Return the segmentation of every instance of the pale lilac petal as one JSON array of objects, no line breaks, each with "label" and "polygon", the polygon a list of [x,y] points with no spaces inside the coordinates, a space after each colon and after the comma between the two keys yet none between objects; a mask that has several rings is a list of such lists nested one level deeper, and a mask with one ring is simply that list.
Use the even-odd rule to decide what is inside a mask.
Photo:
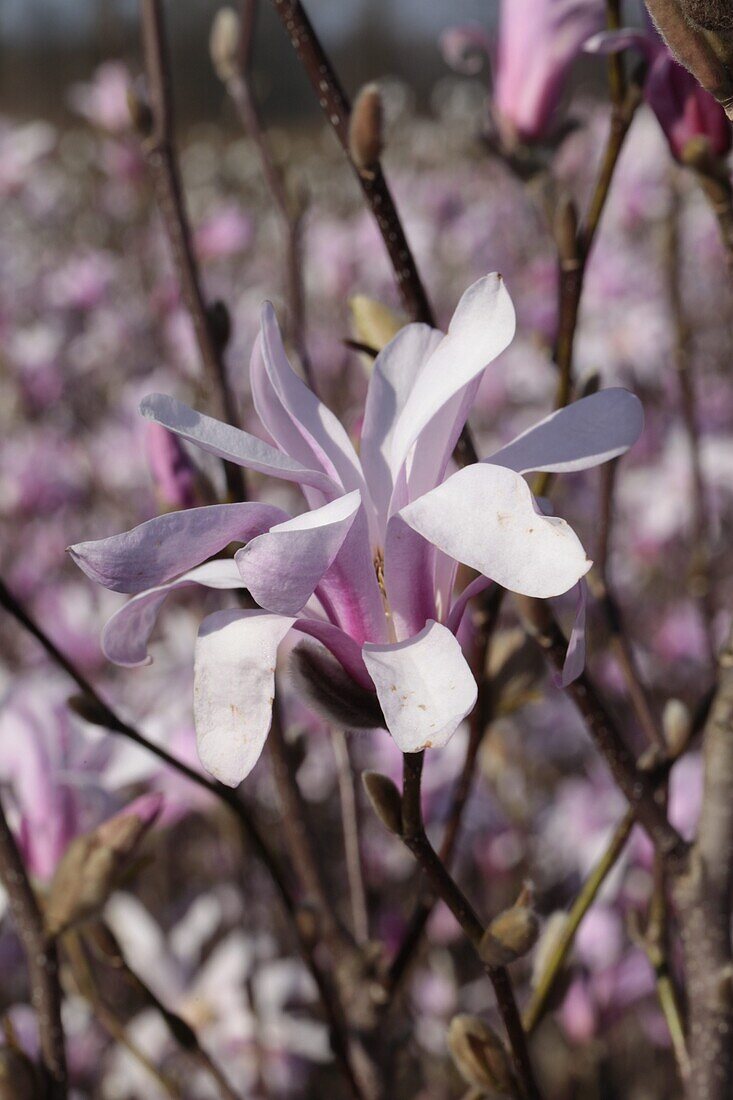
[{"label": "pale lilac petal", "polygon": [[396,423],[424,365],[443,338],[442,333],[424,324],[414,323],[402,328],[377,356],[369,383],[360,446],[361,463],[383,530],[385,525],[397,470],[391,466],[392,438]]},{"label": "pale lilac petal", "polygon": [[490,274],[477,281],[463,295],[452,318],[447,334],[430,357],[420,375],[420,385],[415,387],[404,407],[394,431],[392,446],[392,468],[397,469],[406,459],[413,443],[432,419],[457,393],[482,374],[487,365],[507,347],[514,335],[515,312],[501,275]]},{"label": "pale lilac petal", "polygon": [[397,497],[393,500],[392,511],[397,511],[403,504],[416,499],[443,481],[457,443],[475,399],[481,380],[480,375],[458,391],[439,411],[422,431],[416,441],[411,455],[408,461],[407,498],[401,503]]},{"label": "pale lilac petal", "polygon": [[151,394],[141,401],[140,411],[144,417],[162,425],[177,435],[207,452],[236,464],[258,472],[301,484],[312,486],[326,493],[340,492],[339,486],[320,469],[312,469],[278,450],[259,438],[230,425],[199,413],[172,397],[161,394]]},{"label": "pale lilac petal", "polygon": [[77,544],[69,548],[69,553],[80,568],[92,579],[113,591],[131,593],[138,593],[162,583],[204,561],[234,541],[245,542],[289,517],[282,509],[266,504],[247,502],[202,507],[170,512],[147,521],[127,532],[101,540]]},{"label": "pale lilac petal", "polygon": [[376,688],[378,697],[390,733],[402,752],[416,752],[428,747],[440,747],[446,743],[475,704],[477,696],[477,685],[457,640],[445,626],[431,620],[414,638],[391,645],[365,645],[363,651],[365,663]]},{"label": "pale lilac petal", "polygon": [[582,580],[578,582],[578,587],[575,618],[569,641],[565,660],[559,682],[559,686],[566,688],[576,680],[584,670],[586,657],[586,633],[587,599],[588,588],[586,581]]},{"label": "pale lilac petal", "polygon": [[661,48],[660,43],[655,41],[647,34],[640,30],[632,28],[621,28],[623,29],[601,31],[588,38],[582,46],[585,52],[606,56],[615,54],[630,48],[637,49],[650,63]]},{"label": "pale lilac petal", "polygon": [[369,533],[368,519],[362,503],[338,553],[332,565],[324,575],[315,593],[331,621],[345,631],[360,644],[366,641],[383,641],[387,635],[387,623],[382,596],[378,581]]},{"label": "pale lilac petal", "polygon": [[119,665],[133,667],[150,663],[152,659],[148,653],[147,647],[162,604],[171,592],[196,584],[215,589],[241,589],[245,587],[235,563],[232,559],[219,559],[202,565],[167,584],[150,589],[133,597],[110,618],[102,633],[102,649],[108,659]]},{"label": "pale lilac petal", "polygon": [[294,619],[259,610],[235,610],[219,611],[207,617],[201,625],[196,645],[194,676],[194,718],[199,756],[204,769],[221,782],[234,788],[249,774],[259,758],[272,722],[272,710],[275,688],[275,671],[278,646],[293,625]]},{"label": "pale lilac petal", "polygon": [[385,583],[395,636],[399,640],[411,637],[421,630],[426,621],[437,617],[435,594],[435,547],[404,521],[399,513],[389,518],[385,546]]},{"label": "pale lilac petal", "polygon": [[638,397],[623,388],[611,388],[591,395],[554,412],[486,459],[488,463],[507,467],[519,473],[542,471],[562,473],[582,470],[601,464],[626,452],[640,436],[644,422],[643,409]]},{"label": "pale lilac petal", "polygon": [[292,423],[319,459],[323,470],[347,492],[356,489],[364,490],[364,481],[359,460],[346,431],[338,419],[299,378],[288,361],[274,309],[267,301],[263,306],[261,318],[261,346],[262,361],[270,383],[285,411],[291,419]]},{"label": "pale lilac petal", "polygon": [[528,485],[520,475],[504,467],[478,463],[460,470],[441,485],[399,512],[408,524],[443,551],[510,590],[530,596],[542,598],[559,595],[571,588],[591,566],[576,535],[564,520],[538,514]]},{"label": "pale lilac petal", "polygon": [[450,610],[446,623],[447,628],[453,633],[457,633],[461,625],[469,601],[492,585],[492,580],[481,574],[467,585],[453,603]]},{"label": "pale lilac petal", "polygon": [[277,525],[253,540],[234,556],[242,578],[255,601],[262,607],[272,612],[285,615],[295,614],[303,608],[334,561],[352,525],[361,501],[360,492],[356,490],[323,506]]}]

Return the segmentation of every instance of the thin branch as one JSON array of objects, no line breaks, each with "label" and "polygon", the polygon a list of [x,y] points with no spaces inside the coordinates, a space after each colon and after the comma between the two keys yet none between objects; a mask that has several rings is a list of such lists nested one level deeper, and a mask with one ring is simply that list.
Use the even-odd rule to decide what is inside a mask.
[{"label": "thin branch", "polygon": [[352,923],[356,942],[361,945],[365,944],[369,937],[368,907],[362,869],[359,839],[359,818],[353,774],[347,740],[342,729],[331,728],[331,741],[336,764],[344,846],[352,914]]},{"label": "thin branch", "polygon": [[[180,283],[183,299],[191,318],[201,358],[219,402],[223,416],[230,424],[237,425],[237,406],[229,382],[223,354],[229,337],[230,318],[222,302],[212,306],[206,302],[194,250],[174,141],[174,123],[170,73],[166,43],[162,0],[140,0],[140,18],[150,115],[144,119],[145,136],[143,146],[156,191],[160,209]],[[227,489],[231,500],[246,500],[246,485],[242,468],[225,462]]]},{"label": "thin branch", "polygon": [[602,886],[621,855],[635,823],[633,811],[628,810],[615,829],[607,847],[583,884],[566,916],[564,925],[545,968],[539,978],[523,1017],[525,1031],[529,1034],[533,1032],[543,1017],[555,986],[574,941],[576,933],[587,913],[595,901]]},{"label": "thin branch", "polygon": [[[460,925],[466,937],[477,952],[485,930],[477,915],[430,844],[424,829],[421,805],[421,779],[424,753],[403,755],[402,840],[425,874],[433,890],[447,905]],[[542,1100],[530,1060],[525,1034],[506,967],[492,967],[482,962],[496,995],[498,1008],[506,1030],[518,1077],[521,1082],[527,1100]]]},{"label": "thin branch", "polygon": [[686,966],[689,1031],[690,1072],[688,1094],[692,1100],[726,1100],[733,1094],[733,946],[731,942],[731,899],[733,892],[733,689],[733,637],[733,632],[720,655],[718,688],[710,710],[704,734],[704,774],[702,807],[697,836],[685,865],[673,882],[673,895],[678,909]]},{"label": "thin branch", "polygon": [[303,216],[302,203],[294,201],[289,197],[283,173],[274,158],[263,127],[255,94],[251,69],[251,56],[258,5],[256,0],[242,0],[241,9],[239,56],[239,67],[229,66],[220,75],[233,102],[243,127],[253,142],[260,160],[263,178],[281,223],[284,241],[284,271],[289,330],[309,387],[314,388],[314,381],[305,339],[305,297],[302,254],[302,232]]},{"label": "thin branch", "polygon": [[349,148],[349,124],[351,106],[330,61],[319,40],[300,0],[271,0],[289,36],[292,44],[322,108],[355,172],[366,201],[377,223],[394,270],[398,288],[406,311],[412,319],[434,325],[434,317],[391,193],[379,164],[371,165],[368,173],[360,172],[354,163]]},{"label": "thin branch", "polygon": [[[649,774],[640,769],[617,727],[615,720],[601,698],[587,670],[581,674],[566,690],[583,717],[594,744],[604,759],[616,783],[634,811],[636,818],[666,858],[677,859],[684,855],[686,845],[669,821],[664,808],[658,802],[654,783]],[[546,602],[517,596],[517,602],[525,627],[543,651],[551,666],[560,674],[565,660],[567,642]]]},{"label": "thin branch", "polygon": [[40,1043],[41,1064],[47,1096],[52,1100],[65,1100],[68,1094],[68,1081],[64,1034],[61,1014],[62,1000],[56,943],[47,936],[41,911],[13,834],[9,826],[3,808],[0,804],[0,879],[7,894],[16,930],[25,951],[31,994],[31,1001],[36,1013]]}]

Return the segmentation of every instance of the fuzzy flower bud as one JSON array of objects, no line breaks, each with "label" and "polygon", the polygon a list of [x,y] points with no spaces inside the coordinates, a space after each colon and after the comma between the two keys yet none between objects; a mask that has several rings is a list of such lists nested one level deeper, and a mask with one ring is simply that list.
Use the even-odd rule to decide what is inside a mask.
[{"label": "fuzzy flower bud", "polygon": [[386,776],[374,771],[367,771],[361,776],[367,794],[375,812],[384,826],[393,834],[400,835],[402,831],[402,819],[401,796],[394,782]]},{"label": "fuzzy flower bud", "polygon": [[353,105],[349,125],[349,149],[352,160],[361,173],[369,173],[379,161],[383,147],[383,114],[381,94],[376,84],[368,84],[361,89]]},{"label": "fuzzy flower bud", "polygon": [[536,913],[531,904],[531,896],[523,891],[515,905],[499,914],[490,924],[483,936],[479,949],[482,960],[490,966],[497,967],[506,965],[525,955],[534,947],[539,935],[539,921]]},{"label": "fuzzy flower bud", "polygon": [[461,1075],[468,1084],[480,1089],[494,1098],[516,1098],[520,1095],[505,1048],[496,1034],[480,1017],[464,1014],[454,1017],[448,1030],[447,1041],[452,1058]]},{"label": "fuzzy flower bud", "polygon": [[70,927],[87,919],[100,910],[118,884],[139,849],[140,843],[159,815],[163,800],[160,794],[152,793],[142,796],[91,832],[78,837],[70,844],[60,862],[51,884],[46,906],[46,924],[49,935],[55,937]]},{"label": "fuzzy flower bud", "polygon": [[293,651],[291,658],[291,672],[296,685],[316,711],[328,720],[350,729],[370,729],[384,727],[385,721],[376,695],[354,681],[336,660],[326,653],[307,643],[301,643]]},{"label": "fuzzy flower bud", "polygon": [[240,21],[237,12],[232,8],[223,8],[217,12],[212,24],[209,43],[210,56],[216,73],[220,80],[226,83],[238,74],[238,52],[240,32]]}]

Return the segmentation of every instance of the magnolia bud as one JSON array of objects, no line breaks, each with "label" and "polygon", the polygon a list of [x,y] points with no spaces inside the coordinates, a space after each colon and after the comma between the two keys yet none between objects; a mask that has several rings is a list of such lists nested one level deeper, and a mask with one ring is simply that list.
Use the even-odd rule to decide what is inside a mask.
[{"label": "magnolia bud", "polygon": [[482,961],[492,967],[504,966],[527,954],[535,946],[539,933],[539,921],[536,913],[531,907],[518,904],[498,915],[491,923],[480,941],[479,950]]},{"label": "magnolia bud", "polygon": [[392,833],[400,835],[402,831],[402,809],[400,793],[394,782],[386,776],[374,771],[365,771],[361,777],[367,794],[375,812],[384,826]]},{"label": "magnolia bud", "polygon": [[519,1092],[505,1048],[496,1034],[484,1021],[475,1016],[465,1014],[454,1017],[448,1030],[447,1041],[453,1061],[465,1081],[496,1098],[518,1098]]},{"label": "magnolia bud", "polygon": [[239,67],[238,53],[240,34],[240,21],[237,12],[232,8],[222,8],[216,15],[213,21],[210,35],[209,46],[211,60],[216,73],[220,80],[225,83],[237,75]]},{"label": "magnolia bud", "polygon": [[102,908],[128,868],[143,838],[159,815],[163,800],[160,794],[154,793],[140,797],[119,813],[110,818],[92,832],[80,836],[71,842],[57,867],[48,895],[45,914],[47,930],[50,936],[56,937],[69,928],[88,919]]},{"label": "magnolia bud", "polygon": [[362,174],[368,174],[378,163],[383,147],[382,135],[383,115],[381,95],[376,84],[368,84],[361,89],[353,105],[349,122],[349,152],[354,163]]},{"label": "magnolia bud", "polygon": [[300,643],[292,652],[290,669],[296,684],[314,709],[329,721],[353,729],[385,728],[385,721],[376,694],[363,687],[351,678],[340,663],[324,651],[306,643]]},{"label": "magnolia bud", "polygon": [[19,1050],[9,1047],[3,1047],[0,1051],[0,1100],[41,1100],[44,1094],[39,1082],[34,1066],[26,1056]]},{"label": "magnolia bud", "polygon": [[687,706],[680,699],[672,698],[665,705],[662,715],[662,725],[665,738],[671,757],[676,758],[684,747],[690,734],[692,722],[691,714]]}]

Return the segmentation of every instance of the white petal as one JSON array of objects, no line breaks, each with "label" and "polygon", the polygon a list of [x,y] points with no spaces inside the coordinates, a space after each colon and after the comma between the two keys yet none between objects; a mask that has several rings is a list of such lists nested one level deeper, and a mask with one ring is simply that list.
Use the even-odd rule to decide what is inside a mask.
[{"label": "white petal", "polygon": [[431,620],[420,633],[407,641],[390,645],[366,644],[363,648],[364,660],[375,687],[390,733],[402,752],[416,752],[428,747],[440,747],[446,743],[475,704],[477,696],[477,685],[457,640],[445,626]]},{"label": "white petal", "polygon": [[638,397],[623,388],[609,388],[582,399],[554,412],[487,459],[490,464],[505,466],[520,473],[533,471],[568,472],[586,469],[601,464],[626,452],[640,436],[644,422],[643,409]]},{"label": "white petal", "polygon": [[246,547],[237,552],[235,559],[243,581],[258,604],[270,611],[286,615],[296,614],[303,608],[337,555],[352,525],[361,500],[360,492],[356,490],[323,506],[272,527],[268,532],[250,541]]},{"label": "white petal", "polygon": [[428,360],[413,391],[405,405],[394,432],[392,447],[392,468],[397,470],[405,460],[412,445],[422,430],[439,410],[460,390],[480,375],[489,363],[505,349],[513,337],[515,329],[515,315],[513,305],[500,275],[491,274],[477,281],[463,295],[452,318],[447,334]]},{"label": "white petal", "polygon": [[151,394],[141,401],[140,410],[143,416],[164,426],[177,435],[204,450],[226,460],[250,469],[286,480],[309,485],[328,493],[339,492],[341,488],[322,471],[310,469],[255,436],[225,423],[199,413],[172,397],[161,394]]},{"label": "white petal", "polygon": [[272,709],[275,687],[275,670],[278,646],[294,623],[294,619],[258,610],[227,610],[213,613],[201,624],[196,645],[194,676],[194,718],[199,756],[205,769],[222,783],[235,788],[249,773],[259,758],[272,722]]},{"label": "white petal", "polygon": [[417,323],[404,326],[376,357],[368,389],[360,447],[361,464],[383,528],[385,524],[396,472],[391,465],[392,438],[395,426],[403,408],[419,378],[420,371],[443,338],[443,334],[427,325]]},{"label": "white petal", "polygon": [[577,536],[564,520],[537,514],[528,484],[520,475],[504,467],[478,463],[458,471],[444,483],[406,507],[399,513],[408,524],[446,553],[510,590],[534,597],[544,598],[561,594],[569,589],[587,572],[591,565]]}]

